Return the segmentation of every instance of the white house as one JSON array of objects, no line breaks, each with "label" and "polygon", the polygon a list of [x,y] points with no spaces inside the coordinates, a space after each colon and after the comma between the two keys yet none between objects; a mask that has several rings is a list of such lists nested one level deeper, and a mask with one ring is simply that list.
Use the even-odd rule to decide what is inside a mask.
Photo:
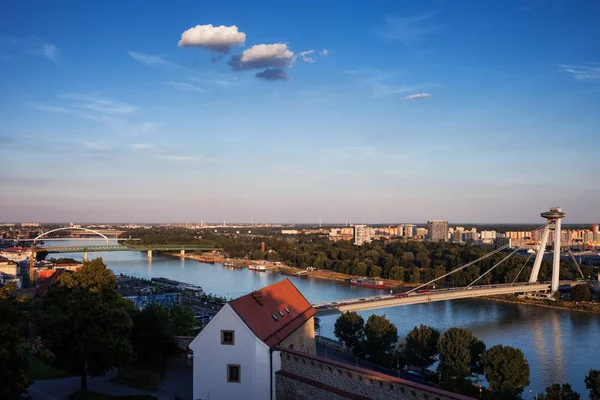
[{"label": "white house", "polygon": [[315,310],[311,305],[287,278],[281,281],[233,300],[225,305],[189,345],[194,354],[193,375],[193,400],[248,399],[264,400],[275,398],[275,372],[279,370],[280,358],[276,346],[289,348],[315,355],[316,347],[314,336],[314,320]]}]

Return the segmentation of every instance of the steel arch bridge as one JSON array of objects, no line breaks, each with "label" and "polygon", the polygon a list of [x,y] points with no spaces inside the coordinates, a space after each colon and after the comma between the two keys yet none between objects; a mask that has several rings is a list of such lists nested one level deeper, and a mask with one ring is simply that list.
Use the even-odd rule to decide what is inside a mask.
[{"label": "steel arch bridge", "polygon": [[32,240],[35,245],[36,241],[40,240],[49,234],[61,231],[68,231],[77,230],[82,231],[100,236],[104,241],[105,239],[107,246],[109,242],[109,238],[103,234],[99,232],[95,231],[91,229],[79,227],[60,227],[62,228],[58,228],[42,233]]}]

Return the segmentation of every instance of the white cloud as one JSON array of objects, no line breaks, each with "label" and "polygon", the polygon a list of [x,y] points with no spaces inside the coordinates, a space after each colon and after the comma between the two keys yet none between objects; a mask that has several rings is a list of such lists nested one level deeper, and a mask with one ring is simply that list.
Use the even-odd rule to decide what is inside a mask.
[{"label": "white cloud", "polygon": [[324,49],[320,51],[319,54],[320,55],[323,57],[329,56],[328,55],[329,53],[327,49]]},{"label": "white cloud", "polygon": [[288,45],[281,43],[275,44],[261,44],[253,46],[243,52],[241,56],[235,54],[228,63],[235,70],[245,70],[271,68],[286,68],[290,66],[294,59],[294,53],[288,49]]},{"label": "white cloud", "polygon": [[58,67],[59,64],[58,55],[58,50],[56,46],[51,44],[44,44],[42,47],[42,52],[43,56],[55,63]]},{"label": "white cloud", "polygon": [[211,51],[222,53],[228,53],[231,47],[245,44],[246,33],[239,31],[237,26],[215,26],[209,24],[207,25],[198,25],[183,32],[181,36],[181,40],[178,43],[179,46],[196,46],[204,48]]},{"label": "white cloud", "polygon": [[170,81],[165,83],[181,90],[192,92],[202,93],[206,92],[204,91],[206,90],[200,87],[186,82]]},{"label": "white cloud", "polygon": [[105,113],[130,113],[136,111],[138,107],[120,102],[114,101],[105,97],[100,96],[93,94],[64,94],[59,96],[61,98],[71,100],[80,101],[76,106],[87,110]]},{"label": "white cloud", "polygon": [[309,63],[313,63],[316,61],[314,57],[309,57],[310,54],[314,53],[314,50],[310,50],[306,51],[300,52],[296,55],[295,59],[300,58],[305,62]]},{"label": "white cloud", "polygon": [[562,64],[558,66],[561,71],[571,73],[576,79],[584,81],[600,81],[600,63],[596,62],[591,62],[584,65],[566,65]]},{"label": "white cloud", "polygon": [[425,93],[417,93],[405,97],[405,99],[414,99],[427,98],[431,97],[431,94]]},{"label": "white cloud", "polygon": [[422,14],[416,16],[399,18],[390,16],[386,17],[384,26],[379,28],[378,31],[379,35],[384,38],[390,40],[397,41],[406,45],[411,45],[422,41],[429,36],[439,31],[442,27],[428,23],[433,14]]}]

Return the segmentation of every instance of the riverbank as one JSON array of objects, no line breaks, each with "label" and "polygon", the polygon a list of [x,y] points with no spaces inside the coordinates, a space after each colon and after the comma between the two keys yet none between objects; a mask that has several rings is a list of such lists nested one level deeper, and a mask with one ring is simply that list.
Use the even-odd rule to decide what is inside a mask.
[{"label": "riverbank", "polygon": [[563,301],[557,301],[542,299],[536,299],[511,295],[507,295],[505,296],[491,296],[481,297],[482,299],[507,303],[528,305],[547,308],[596,314],[600,314],[600,304],[598,303],[577,302]]}]

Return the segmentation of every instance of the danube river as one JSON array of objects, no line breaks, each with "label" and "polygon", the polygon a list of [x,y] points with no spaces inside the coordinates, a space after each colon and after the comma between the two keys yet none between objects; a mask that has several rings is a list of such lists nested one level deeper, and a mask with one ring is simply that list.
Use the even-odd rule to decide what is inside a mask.
[{"label": "danube river", "polygon": [[[498,344],[508,345],[522,349],[531,367],[531,383],[525,394],[525,398],[533,398],[536,392],[540,393],[553,382],[569,383],[587,399],[584,378],[590,368],[600,369],[600,315],[570,312],[539,307],[494,302],[483,300],[455,300],[428,304],[414,305],[360,312],[365,320],[373,313],[384,314],[397,326],[400,337],[404,337],[414,326],[421,324],[429,325],[443,331],[453,326],[469,329],[489,347]],[[89,253],[90,258],[101,257],[113,272],[144,278],[164,277],[201,286],[207,292],[231,298],[237,297],[287,277],[276,273],[227,268],[219,264],[211,265],[192,260],[156,255],[150,261],[145,253],[133,252],[113,252],[109,253]],[[353,287],[347,283],[310,278],[288,277],[311,303],[315,303],[382,293],[381,290]],[[336,316],[321,317],[321,334],[333,338],[333,327]],[[82,254],[51,254],[56,258],[63,256],[81,259]],[[60,246],[55,242],[51,246]]]}]

